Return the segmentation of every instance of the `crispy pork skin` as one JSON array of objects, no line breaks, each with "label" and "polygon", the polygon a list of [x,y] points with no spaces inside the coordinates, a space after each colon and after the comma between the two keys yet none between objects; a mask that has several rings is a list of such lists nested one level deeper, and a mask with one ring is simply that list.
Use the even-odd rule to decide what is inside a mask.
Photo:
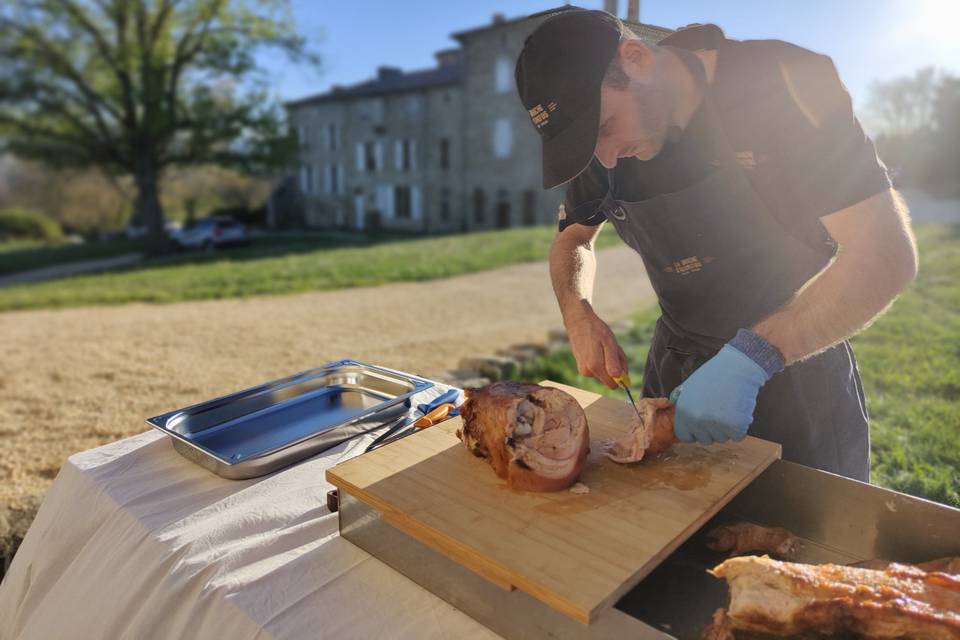
[{"label": "crispy pork skin", "polygon": [[468,390],[467,400],[461,408],[464,426],[456,434],[473,454],[487,459],[498,476],[506,480],[511,488],[535,491],[558,491],[570,487],[579,475],[589,451],[589,431],[585,413],[573,397],[559,389],[509,381],[499,381],[481,388]]},{"label": "crispy pork skin", "polygon": [[909,638],[916,640],[955,640],[960,638],[960,579],[951,575],[893,563],[881,571],[830,564],[814,565],[777,561],[766,557],[747,556],[728,559],[709,572],[728,581],[730,592],[730,604],[724,617],[732,629],[788,637],[815,635],[832,637],[850,633],[878,640]]},{"label": "crispy pork skin", "polygon": [[[916,563],[911,565],[928,572],[936,571],[953,575],[960,577],[960,557],[944,557],[924,562]],[[848,566],[881,570],[894,563],[892,561],[880,559],[872,559],[854,563]]]},{"label": "crispy pork skin", "polygon": [[602,442],[605,455],[616,462],[625,464],[640,461],[646,455],[653,455],[664,451],[677,441],[673,428],[675,406],[666,398],[641,398],[638,403],[639,417],[634,414],[629,431],[625,436],[616,440]]}]

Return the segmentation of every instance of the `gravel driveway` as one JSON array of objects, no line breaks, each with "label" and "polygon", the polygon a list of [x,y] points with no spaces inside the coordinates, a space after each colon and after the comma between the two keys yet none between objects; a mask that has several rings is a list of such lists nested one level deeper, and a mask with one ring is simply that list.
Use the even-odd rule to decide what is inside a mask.
[{"label": "gravel driveway", "polygon": [[[63,460],[72,453],[144,431],[147,417],[341,358],[349,357],[430,376],[457,366],[462,356],[488,354],[517,343],[542,341],[550,329],[562,326],[545,262],[520,265],[438,281],[250,299],[0,313],[0,537],[4,526],[3,506],[28,510],[55,476]],[[601,251],[595,305],[607,320],[623,318],[655,300],[639,258],[629,248],[619,247]]]}]

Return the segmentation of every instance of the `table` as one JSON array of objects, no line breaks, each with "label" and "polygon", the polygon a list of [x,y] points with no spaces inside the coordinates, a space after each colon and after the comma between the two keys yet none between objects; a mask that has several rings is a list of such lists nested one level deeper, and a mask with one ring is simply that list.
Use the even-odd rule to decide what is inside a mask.
[{"label": "table", "polygon": [[223,480],[179,456],[165,435],[149,432],[71,456],[59,472],[0,588],[0,639],[99,638],[276,638],[456,638],[484,640],[501,637],[339,536],[337,515],[327,510],[325,469],[361,453],[381,430],[361,436],[299,464],[262,478],[240,481]]}]

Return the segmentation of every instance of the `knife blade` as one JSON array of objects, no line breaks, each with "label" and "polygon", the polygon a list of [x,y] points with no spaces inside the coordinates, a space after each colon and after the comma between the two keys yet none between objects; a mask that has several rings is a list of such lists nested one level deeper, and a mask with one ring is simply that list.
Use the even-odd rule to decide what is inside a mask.
[{"label": "knife blade", "polygon": [[631,383],[629,373],[625,373],[612,379],[618,384],[625,392],[638,417],[642,424],[643,418],[638,408],[630,390]]}]

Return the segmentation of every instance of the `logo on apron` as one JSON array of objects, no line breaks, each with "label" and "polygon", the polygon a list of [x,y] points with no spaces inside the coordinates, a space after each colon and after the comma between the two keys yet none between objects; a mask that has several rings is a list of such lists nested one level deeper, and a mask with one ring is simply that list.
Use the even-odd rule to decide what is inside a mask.
[{"label": "logo on apron", "polygon": [[702,258],[695,256],[690,256],[674,262],[670,265],[666,266],[663,270],[668,273],[676,273],[685,276],[699,271],[707,264],[711,263],[715,258],[711,256],[706,256]]},{"label": "logo on apron", "polygon": [[737,151],[735,154],[736,161],[743,169],[754,169],[756,166],[756,160],[752,151]]},{"label": "logo on apron", "polygon": [[755,155],[753,151],[746,150],[748,151],[737,151],[734,153],[736,161],[741,168],[747,170],[755,169],[759,163],[763,163],[768,160],[768,156],[762,153]]}]

